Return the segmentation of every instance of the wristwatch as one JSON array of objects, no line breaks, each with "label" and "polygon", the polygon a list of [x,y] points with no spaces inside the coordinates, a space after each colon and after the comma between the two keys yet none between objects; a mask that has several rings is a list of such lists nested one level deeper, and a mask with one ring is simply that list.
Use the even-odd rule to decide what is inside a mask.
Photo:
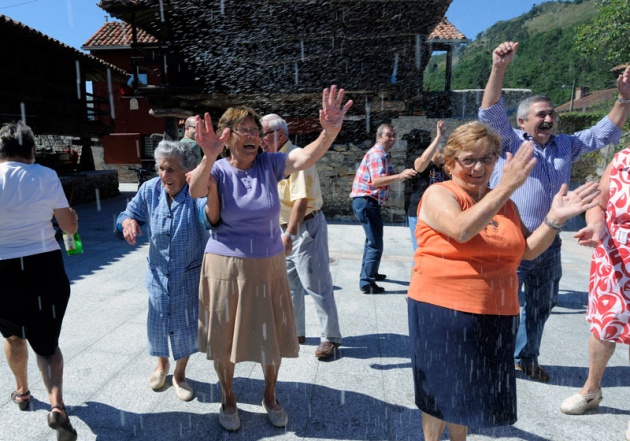
[{"label": "wristwatch", "polygon": [[287,231],[286,231],[282,233],[283,236],[287,236],[293,241],[295,241],[297,238],[297,236]]},{"label": "wristwatch", "polygon": [[618,102],[623,104],[630,103],[630,99],[619,98],[618,96],[617,101]]}]

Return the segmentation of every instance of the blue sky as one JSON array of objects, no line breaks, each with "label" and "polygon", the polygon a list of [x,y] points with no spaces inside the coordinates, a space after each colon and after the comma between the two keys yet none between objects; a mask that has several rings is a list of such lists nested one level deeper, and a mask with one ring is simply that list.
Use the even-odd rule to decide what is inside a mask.
[{"label": "blue sky", "polygon": [[[42,32],[72,47],[79,48],[100,28],[105,21],[106,12],[96,6],[99,0],[0,0],[0,14],[8,16]],[[453,0],[447,14],[448,19],[469,39],[473,39],[481,32],[496,22],[502,20],[508,20],[530,10],[533,5],[542,2],[529,0]]]}]

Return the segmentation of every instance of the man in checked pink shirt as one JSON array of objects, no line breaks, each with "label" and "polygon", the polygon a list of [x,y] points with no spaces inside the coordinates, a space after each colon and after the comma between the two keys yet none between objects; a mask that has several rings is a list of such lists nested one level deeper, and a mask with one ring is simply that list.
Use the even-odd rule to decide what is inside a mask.
[{"label": "man in checked pink shirt", "polygon": [[364,229],[366,236],[360,279],[360,288],[363,294],[372,294],[383,293],[385,289],[377,285],[375,281],[387,279],[385,275],[378,272],[383,251],[383,223],[381,213],[381,205],[387,202],[389,194],[389,186],[393,183],[405,180],[414,177],[417,173],[412,169],[406,169],[396,175],[391,164],[390,152],[396,144],[396,132],[393,126],[389,124],[381,124],[377,130],[376,143],[365,155],[357,171],[350,196],[353,200],[353,211]]}]

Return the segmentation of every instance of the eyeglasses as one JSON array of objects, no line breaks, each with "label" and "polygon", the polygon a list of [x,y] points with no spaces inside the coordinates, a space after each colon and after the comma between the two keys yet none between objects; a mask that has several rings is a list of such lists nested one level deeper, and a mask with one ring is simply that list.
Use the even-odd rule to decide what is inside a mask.
[{"label": "eyeglasses", "polygon": [[261,137],[265,137],[269,135],[270,134],[278,132],[280,130],[271,130],[269,131],[263,132],[261,135]]},{"label": "eyeglasses", "polygon": [[480,158],[468,157],[461,159],[456,157],[455,159],[462,167],[469,168],[474,167],[477,163],[481,163],[483,165],[489,165],[493,164],[496,160],[496,155],[488,155]]},{"label": "eyeglasses", "polygon": [[232,131],[240,136],[246,136],[244,135],[253,136],[260,136],[260,131],[256,128],[233,128]]}]

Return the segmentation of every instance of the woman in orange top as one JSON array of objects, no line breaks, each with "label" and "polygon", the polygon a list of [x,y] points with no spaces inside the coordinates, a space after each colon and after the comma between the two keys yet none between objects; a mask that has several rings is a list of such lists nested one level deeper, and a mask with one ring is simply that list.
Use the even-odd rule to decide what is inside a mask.
[{"label": "woman in orange top", "polygon": [[410,336],[412,343],[412,361],[417,405],[422,411],[422,422],[425,441],[438,441],[447,425],[451,441],[466,440],[467,427],[489,427],[513,424],[516,420],[516,390],[513,356],[519,313],[517,267],[522,258],[533,259],[548,247],[564,223],[572,217],[595,205],[593,200],[598,194],[597,183],[588,183],[569,193],[565,183],[555,197],[544,223],[530,234],[521,223],[516,206],[509,198],[515,190],[523,184],[535,164],[532,142],[524,142],[513,157],[508,154],[502,179],[493,191],[487,186],[500,151],[500,138],[482,123],[473,122],[457,128],[449,138],[444,150],[445,168],[453,180],[429,186],[419,208],[417,227],[415,231],[418,247],[414,256],[414,266],[408,294]]}]

